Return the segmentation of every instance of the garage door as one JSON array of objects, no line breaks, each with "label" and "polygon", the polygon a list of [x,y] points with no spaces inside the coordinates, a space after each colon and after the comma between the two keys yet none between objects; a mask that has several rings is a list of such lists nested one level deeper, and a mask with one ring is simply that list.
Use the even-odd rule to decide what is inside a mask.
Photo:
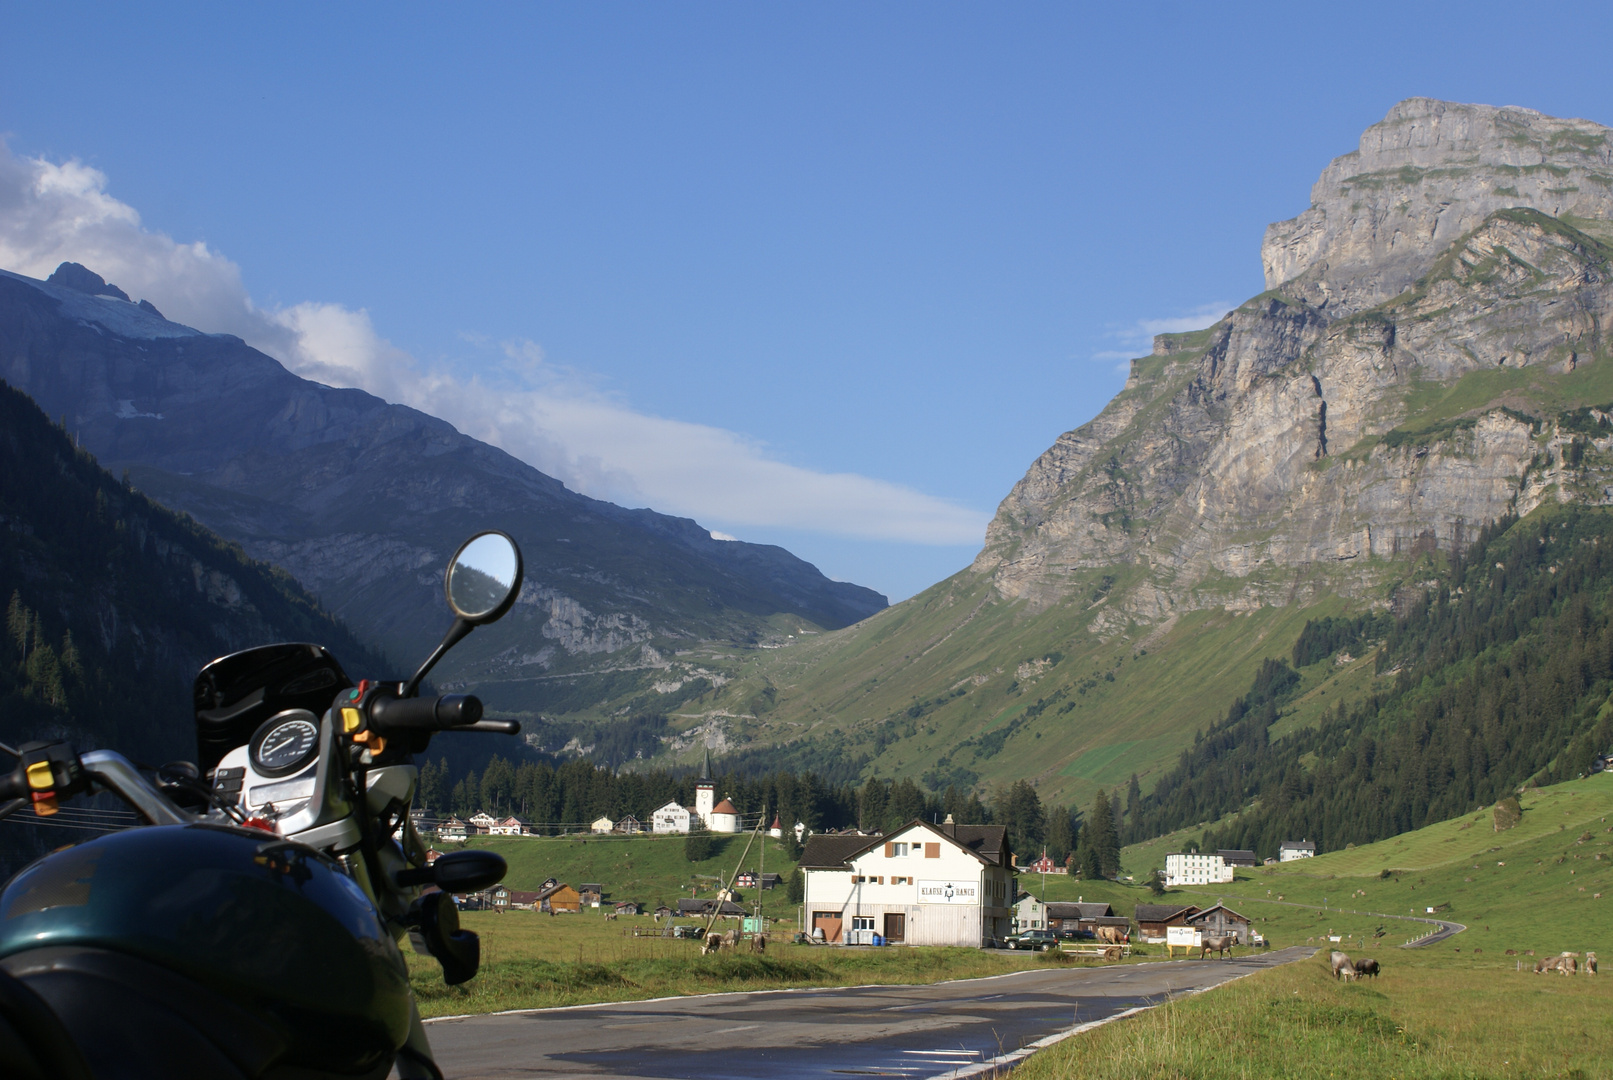
[{"label": "garage door", "polygon": [[841,912],[813,912],[812,927],[814,931],[821,929],[825,940],[831,942],[836,942],[840,940],[842,925]]}]

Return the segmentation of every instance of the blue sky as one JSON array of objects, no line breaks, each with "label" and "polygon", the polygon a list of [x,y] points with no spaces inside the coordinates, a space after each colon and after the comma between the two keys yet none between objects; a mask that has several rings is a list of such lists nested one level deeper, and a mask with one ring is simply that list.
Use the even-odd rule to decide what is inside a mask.
[{"label": "blue sky", "polygon": [[1613,123],[1605,47],[1612,20],[1603,6],[1307,5],[660,4],[524,5],[9,5],[0,42],[0,266],[29,274],[72,256],[199,328],[240,333],[306,373],[428,408],[597,496],[688,515],[725,534],[785,545],[830,573],[904,598],[967,564],[999,499],[1058,434],[1090,419],[1123,384],[1124,356],[1145,352],[1152,329],[1203,324],[1263,287],[1257,251],[1265,224],[1304,210],[1315,176],[1399,99],[1417,95],[1512,105]]}]

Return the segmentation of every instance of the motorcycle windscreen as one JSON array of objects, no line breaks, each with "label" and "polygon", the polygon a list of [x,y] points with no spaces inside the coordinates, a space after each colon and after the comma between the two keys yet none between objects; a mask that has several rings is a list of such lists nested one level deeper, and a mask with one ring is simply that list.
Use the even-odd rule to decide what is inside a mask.
[{"label": "motorcycle windscreen", "polygon": [[353,685],[334,657],[323,646],[307,643],[281,643],[241,651],[212,661],[199,672],[194,685],[198,763],[204,775],[215,767],[227,752],[248,742],[259,724],[285,709],[306,709],[318,717],[323,715],[339,692]]}]

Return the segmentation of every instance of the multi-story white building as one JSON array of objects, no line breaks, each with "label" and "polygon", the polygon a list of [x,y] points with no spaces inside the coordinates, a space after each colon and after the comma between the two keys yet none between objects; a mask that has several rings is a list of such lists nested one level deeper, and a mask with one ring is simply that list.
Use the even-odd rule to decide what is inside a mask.
[{"label": "multi-story white building", "polygon": [[1307,841],[1284,841],[1279,848],[1279,862],[1285,862],[1305,858],[1315,857],[1316,851],[1316,843]]},{"label": "multi-story white building", "polygon": [[652,815],[652,832],[658,834],[689,833],[691,825],[691,815],[690,810],[674,800],[655,810]]},{"label": "multi-story white building", "polygon": [[1222,856],[1216,853],[1168,853],[1165,860],[1166,887],[1229,883],[1234,880],[1232,867],[1228,866]]},{"label": "multi-story white building", "polygon": [[884,837],[815,835],[808,839],[800,864],[805,874],[805,910],[809,932],[821,931],[826,942],[860,941],[876,933],[892,944],[983,946],[1011,934],[1016,888],[1011,856],[1003,827],[954,825],[950,817],[941,826],[915,819]]}]

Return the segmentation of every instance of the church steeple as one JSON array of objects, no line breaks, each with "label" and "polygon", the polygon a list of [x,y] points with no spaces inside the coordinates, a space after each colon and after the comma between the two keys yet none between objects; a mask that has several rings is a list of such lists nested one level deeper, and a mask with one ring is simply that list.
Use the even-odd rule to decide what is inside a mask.
[{"label": "church steeple", "polygon": [[706,827],[711,828],[711,818],[714,808],[714,784],[710,776],[710,751],[705,747],[700,777],[695,785],[695,814]]}]

